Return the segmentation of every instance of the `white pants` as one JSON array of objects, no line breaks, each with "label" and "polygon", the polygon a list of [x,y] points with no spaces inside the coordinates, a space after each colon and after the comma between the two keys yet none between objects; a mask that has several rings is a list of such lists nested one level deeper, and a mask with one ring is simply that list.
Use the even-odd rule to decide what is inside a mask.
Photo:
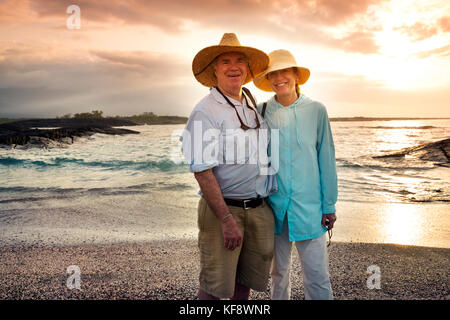
[{"label": "white pants", "polygon": [[329,263],[326,245],[326,234],[314,239],[294,242],[289,241],[288,224],[286,218],[283,225],[283,231],[281,235],[275,235],[274,257],[272,262],[271,273],[272,280],[271,295],[271,300],[289,300],[291,292],[290,275],[292,244],[295,244],[300,258],[303,272],[303,279],[305,298],[308,300],[332,300],[333,298],[328,268]]}]

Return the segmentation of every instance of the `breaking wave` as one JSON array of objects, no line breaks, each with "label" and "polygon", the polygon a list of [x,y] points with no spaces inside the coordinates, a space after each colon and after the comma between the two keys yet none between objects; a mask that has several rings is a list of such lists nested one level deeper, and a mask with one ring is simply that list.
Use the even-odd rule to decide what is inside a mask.
[{"label": "breaking wave", "polygon": [[45,169],[45,168],[73,166],[88,167],[95,167],[107,170],[144,170],[176,171],[185,169],[188,167],[183,163],[176,163],[168,159],[164,158],[158,161],[134,161],[118,160],[96,161],[87,161],[83,159],[71,158],[60,158],[60,157],[43,160],[20,159],[9,157],[4,158],[0,158],[0,165],[4,166],[13,167],[36,168]]}]

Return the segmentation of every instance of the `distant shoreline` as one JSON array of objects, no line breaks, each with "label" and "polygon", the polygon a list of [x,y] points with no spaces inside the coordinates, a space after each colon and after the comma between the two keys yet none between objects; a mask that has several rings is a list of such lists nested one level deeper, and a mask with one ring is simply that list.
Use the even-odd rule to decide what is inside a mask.
[{"label": "distant shoreline", "polygon": [[74,122],[81,123],[84,121],[95,122],[120,121],[126,121],[128,126],[142,125],[167,124],[182,124],[186,123],[188,119],[187,117],[171,116],[158,116],[145,119],[140,118],[132,116],[128,117],[122,116],[124,117],[112,117],[90,118],[0,118],[0,125],[5,124],[9,124],[22,122],[27,123],[38,123],[42,126],[49,126],[48,123],[59,123]]},{"label": "distant shoreline", "polygon": [[402,117],[391,117],[393,118],[387,117],[329,117],[330,121],[393,121],[414,120],[446,120],[450,119],[450,118],[423,118],[415,117],[417,118],[411,117],[412,118]]},{"label": "distant shoreline", "polygon": [[[362,121],[360,122],[369,121],[394,121],[417,120],[450,120],[450,117],[433,117],[429,118],[413,117],[363,117],[360,116],[356,117],[331,117],[328,119],[332,122],[353,122]],[[136,125],[144,124],[151,125],[158,124],[156,125],[177,124],[182,124],[187,123],[188,117],[174,116],[158,116],[151,122],[137,121],[132,117],[122,116],[120,117],[115,117],[115,119],[128,120],[136,123]],[[0,124],[10,123],[22,121],[31,121],[54,120],[58,120],[62,118],[50,118],[46,119],[38,118],[0,118]],[[102,119],[111,119],[114,117],[106,117]],[[82,120],[82,118],[76,118],[74,119]]]}]

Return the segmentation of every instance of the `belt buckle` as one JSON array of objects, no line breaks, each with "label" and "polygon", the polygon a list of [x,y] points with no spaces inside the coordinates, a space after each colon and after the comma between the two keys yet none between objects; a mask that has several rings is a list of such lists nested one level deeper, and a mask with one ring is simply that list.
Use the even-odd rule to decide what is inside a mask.
[{"label": "belt buckle", "polygon": [[252,201],[248,199],[247,200],[243,200],[243,203],[244,207],[243,205],[244,210],[248,210],[251,209],[247,207],[246,203]]}]

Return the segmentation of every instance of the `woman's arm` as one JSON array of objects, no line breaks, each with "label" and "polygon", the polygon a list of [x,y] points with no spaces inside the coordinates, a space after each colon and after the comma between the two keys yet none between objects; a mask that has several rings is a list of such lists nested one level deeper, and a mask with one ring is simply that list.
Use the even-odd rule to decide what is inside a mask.
[{"label": "woman's arm", "polygon": [[[331,128],[326,109],[323,105],[319,112],[318,123],[318,145],[317,143],[318,160],[320,175],[322,202],[322,211],[323,215],[330,215],[336,213],[335,205],[337,198],[338,191],[335,155],[335,151]],[[335,219],[336,219],[335,215],[323,218],[323,225],[327,219],[331,222],[329,228],[332,228]]]}]

